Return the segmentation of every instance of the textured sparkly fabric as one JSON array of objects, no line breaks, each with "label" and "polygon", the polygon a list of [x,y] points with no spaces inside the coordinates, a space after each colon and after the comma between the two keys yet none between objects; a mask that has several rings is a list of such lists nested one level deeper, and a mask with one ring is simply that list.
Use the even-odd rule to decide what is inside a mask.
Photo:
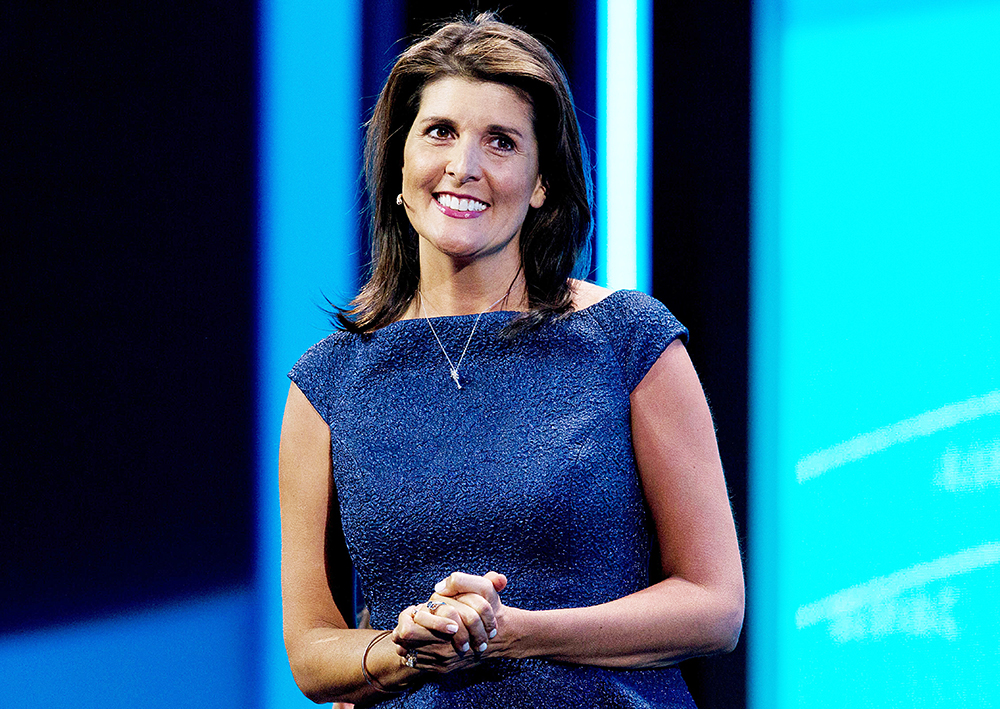
[{"label": "textured sparkly fabric", "polygon": [[[364,588],[373,628],[392,628],[401,609],[427,599],[435,583],[454,571],[505,573],[510,585],[501,595],[505,604],[532,610],[600,604],[648,586],[650,531],[631,444],[629,395],[670,342],[688,333],[660,302],[636,291],[618,291],[596,304],[508,342],[499,333],[516,314],[495,311],[482,316],[460,369],[462,390],[451,379],[447,362],[426,321],[420,319],[397,322],[364,337],[339,332],[311,347],[289,375],[331,427],[333,470],[348,548]],[[532,660],[493,660],[475,669],[432,679],[383,705],[393,707],[614,707],[694,707],[678,669],[616,670]],[[453,361],[458,360],[477,316],[434,318],[434,326]]]}]

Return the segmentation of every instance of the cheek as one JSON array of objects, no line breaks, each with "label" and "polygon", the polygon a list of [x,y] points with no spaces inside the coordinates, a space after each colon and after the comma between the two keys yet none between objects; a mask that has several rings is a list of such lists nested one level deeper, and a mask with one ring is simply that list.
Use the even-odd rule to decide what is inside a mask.
[{"label": "cheek", "polygon": [[403,172],[403,183],[415,187],[423,186],[433,180],[433,170],[426,160],[412,157],[404,163]]},{"label": "cheek", "polygon": [[441,156],[433,150],[423,146],[418,141],[414,144],[408,143],[404,145],[402,170],[404,183],[416,186],[426,185],[427,182],[436,182],[444,167],[440,164]]},{"label": "cheek", "polygon": [[411,185],[415,182],[415,178],[419,168],[419,161],[418,156],[413,149],[408,140],[404,146],[403,157],[403,163],[401,169],[403,185]]}]

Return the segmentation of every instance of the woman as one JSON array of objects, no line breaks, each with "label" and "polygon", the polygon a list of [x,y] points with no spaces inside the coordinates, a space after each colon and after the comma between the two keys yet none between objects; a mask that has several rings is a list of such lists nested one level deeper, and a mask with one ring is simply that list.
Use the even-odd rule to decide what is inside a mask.
[{"label": "woman", "polygon": [[[310,349],[293,370],[281,441],[282,573],[286,646],[297,683],[311,699],[406,706],[693,707],[675,664],[682,658],[732,649],[742,624],[743,582],[739,552],[709,410],[683,344],[687,333],[662,305],[638,292],[610,291],[570,277],[591,229],[588,169],[565,76],[543,46],[528,35],[483,14],[473,22],[452,22],[401,54],[380,96],[367,135],[366,166],[373,213],[373,273],[338,332]],[[334,491],[339,501],[344,534],[376,630],[350,629],[332,599],[325,568],[328,509]],[[650,585],[650,555],[662,580]]]}]

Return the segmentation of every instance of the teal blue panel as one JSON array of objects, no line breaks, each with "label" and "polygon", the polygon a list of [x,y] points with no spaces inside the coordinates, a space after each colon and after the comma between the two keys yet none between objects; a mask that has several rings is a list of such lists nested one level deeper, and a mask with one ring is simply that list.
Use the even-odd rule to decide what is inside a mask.
[{"label": "teal blue panel", "polygon": [[258,498],[259,539],[258,564],[262,630],[260,671],[263,707],[314,706],[296,689],[282,642],[279,566],[280,548],[277,485],[277,454],[283,408],[289,385],[285,375],[305,349],[331,332],[328,316],[321,309],[327,297],[342,306],[354,295],[359,255],[356,236],[359,219],[358,189],[360,169],[360,4],[355,0],[331,2],[284,0],[260,4],[261,70],[259,291],[258,446],[259,473]]},{"label": "teal blue panel", "polygon": [[255,643],[254,593],[241,588],[224,594],[47,629],[0,636],[0,704],[6,709],[32,709],[68,706],[76,709],[141,707],[145,709],[175,709],[179,707],[211,707],[221,709],[241,709],[254,706],[259,686],[252,653]]},{"label": "teal blue panel", "polygon": [[973,6],[982,6],[989,3],[993,0],[779,0],[781,7],[782,21],[785,27],[810,22],[830,24],[843,20],[854,21],[863,18],[872,18],[879,15],[886,16],[894,16],[938,8],[954,8],[960,5]]},{"label": "teal blue panel", "polygon": [[[1000,391],[1000,52],[1000,3],[920,3],[803,22],[788,14],[774,37],[771,117],[754,144],[770,146],[774,170],[754,174],[774,182],[771,214],[755,216],[758,266],[774,258],[771,269],[755,268],[755,287],[770,293],[774,317],[755,330],[755,351],[770,353],[755,385],[769,388],[754,399],[774,404],[753,414],[770,423],[771,438],[758,438],[752,481],[773,496],[754,499],[756,508],[774,514],[769,567],[757,567],[751,579],[773,587],[763,649],[771,658],[751,658],[751,666],[775,668],[775,701],[758,707],[955,707],[1000,705],[1000,686],[994,680],[1000,608],[989,599],[1000,578]],[[759,468],[768,459],[775,470]]]},{"label": "teal blue panel", "polygon": [[780,101],[779,67],[782,30],[778,0],[764,0],[753,5],[752,125],[751,194],[751,268],[749,405],[751,413],[748,428],[749,456],[748,514],[749,522],[748,614],[744,640],[747,644],[747,705],[758,709],[777,707],[779,648],[777,639],[779,586],[777,573],[780,563],[778,554],[779,530],[777,443],[779,430],[778,404],[779,346],[777,331],[781,299],[779,289],[779,184],[778,160]]}]

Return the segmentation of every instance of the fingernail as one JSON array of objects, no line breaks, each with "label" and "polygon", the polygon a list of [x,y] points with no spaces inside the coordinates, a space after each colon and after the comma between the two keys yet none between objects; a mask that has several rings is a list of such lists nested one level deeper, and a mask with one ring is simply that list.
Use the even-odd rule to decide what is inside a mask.
[{"label": "fingernail", "polygon": [[467,642],[461,646],[461,652],[465,652],[469,651],[471,645]]},{"label": "fingernail", "polygon": [[494,638],[497,634],[497,629],[494,628],[494,629],[490,631],[489,636],[490,639]]},{"label": "fingernail", "polygon": [[487,649],[488,645],[484,641],[478,648],[478,652],[482,653],[483,652]]},{"label": "fingernail", "polygon": [[443,591],[445,587],[445,581],[443,580],[438,582],[435,586],[435,591],[439,593]]},{"label": "fingernail", "polygon": [[446,626],[445,630],[450,633],[454,633],[458,631],[458,626],[454,624],[450,624]]}]

